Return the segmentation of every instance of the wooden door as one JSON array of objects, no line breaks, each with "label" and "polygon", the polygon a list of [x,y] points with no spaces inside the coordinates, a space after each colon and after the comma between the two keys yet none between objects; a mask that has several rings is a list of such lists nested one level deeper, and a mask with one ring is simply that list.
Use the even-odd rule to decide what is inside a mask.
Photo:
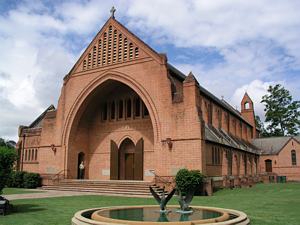
[{"label": "wooden door", "polygon": [[119,153],[117,144],[113,141],[111,139],[111,146],[110,169],[110,179],[113,180],[118,180],[119,178]]},{"label": "wooden door", "polygon": [[272,160],[265,160],[266,173],[267,172],[272,172]]},{"label": "wooden door", "polygon": [[143,180],[143,171],[144,173],[143,164],[144,158],[143,151],[144,153],[143,144],[143,139],[141,138],[137,143],[135,149],[135,153],[134,170],[134,180]]},{"label": "wooden door", "polygon": [[134,178],[134,154],[132,153],[126,153],[125,156],[125,180],[133,180]]}]

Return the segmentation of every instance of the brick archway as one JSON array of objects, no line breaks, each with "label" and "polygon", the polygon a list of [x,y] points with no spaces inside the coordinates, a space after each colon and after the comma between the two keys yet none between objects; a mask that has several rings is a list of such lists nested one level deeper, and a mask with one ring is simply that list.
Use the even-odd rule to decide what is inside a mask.
[{"label": "brick archway", "polygon": [[[147,91],[143,90],[143,87],[140,87],[136,84],[131,82],[128,78],[124,77],[124,75],[108,73],[92,82],[81,93],[71,108],[71,110],[66,119],[63,136],[63,141],[65,149],[65,159],[64,168],[72,171],[72,160],[70,156],[73,152],[71,143],[71,140],[74,140],[74,135],[72,136],[74,130],[76,130],[79,123],[81,117],[84,111],[89,104],[89,99],[94,93],[97,89],[101,90],[103,84],[110,82],[114,82],[126,85],[131,89],[139,96],[146,106],[149,112],[149,116],[151,121],[154,141],[155,144],[159,138],[160,131],[158,124],[159,119],[157,115],[155,106],[150,96],[149,97]],[[142,174],[140,177],[143,177],[143,171]],[[89,161],[89,159],[86,160]]]}]

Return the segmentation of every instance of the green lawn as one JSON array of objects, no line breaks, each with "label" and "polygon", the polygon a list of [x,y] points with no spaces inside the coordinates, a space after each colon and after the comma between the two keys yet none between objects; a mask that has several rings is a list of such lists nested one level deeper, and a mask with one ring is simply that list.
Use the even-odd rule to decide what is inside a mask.
[{"label": "green lawn", "polygon": [[[252,188],[248,188],[231,190],[221,190],[211,197],[195,197],[192,203],[194,205],[201,205],[223,207],[235,209],[243,211],[251,218],[251,225],[300,225],[300,183],[290,183],[288,184],[260,184]],[[4,217],[0,217],[0,225],[37,225],[42,224],[55,225],[69,225],[72,217],[75,212],[82,209],[105,206],[122,205],[156,204],[153,199],[147,199],[103,196],[78,196],[74,197],[66,197],[24,200],[16,200],[11,202],[14,204],[14,212]],[[176,204],[176,197],[174,197],[170,204]]]},{"label": "green lawn", "polygon": [[17,188],[4,188],[3,191],[3,195],[18,194],[34,193],[37,193],[42,191],[37,191],[29,189]]}]

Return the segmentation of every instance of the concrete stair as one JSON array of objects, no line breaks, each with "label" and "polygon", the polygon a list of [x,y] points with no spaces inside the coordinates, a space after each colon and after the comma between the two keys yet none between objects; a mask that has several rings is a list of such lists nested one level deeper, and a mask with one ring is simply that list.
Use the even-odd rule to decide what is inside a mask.
[{"label": "concrete stair", "polygon": [[106,180],[108,181],[100,180],[82,180],[64,179],[66,180],[61,180],[58,184],[54,185],[50,185],[44,186],[40,189],[47,190],[73,191],[87,192],[96,193],[100,193],[106,195],[127,196],[148,197],[152,196],[149,190],[149,185],[159,192],[162,192],[162,189],[154,185],[150,182],[142,181],[138,181],[116,180]]}]

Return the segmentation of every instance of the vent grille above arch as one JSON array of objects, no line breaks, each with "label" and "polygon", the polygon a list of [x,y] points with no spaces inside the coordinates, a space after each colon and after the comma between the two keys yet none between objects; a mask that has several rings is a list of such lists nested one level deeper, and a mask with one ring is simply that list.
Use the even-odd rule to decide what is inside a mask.
[{"label": "vent grille above arch", "polygon": [[85,56],[80,66],[79,70],[84,71],[104,66],[120,63],[132,61],[136,59],[141,58],[145,55],[138,46],[129,39],[126,35],[115,28],[114,26],[110,25],[103,32],[93,43],[89,51]]}]

